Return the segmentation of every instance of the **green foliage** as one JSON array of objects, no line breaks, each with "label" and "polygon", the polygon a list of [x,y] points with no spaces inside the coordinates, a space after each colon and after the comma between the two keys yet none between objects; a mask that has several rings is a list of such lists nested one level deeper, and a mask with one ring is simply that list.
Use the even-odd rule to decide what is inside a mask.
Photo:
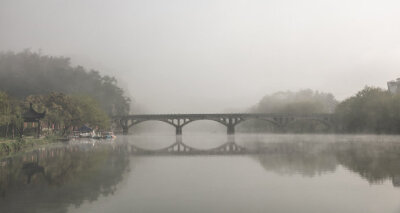
[{"label": "green foliage", "polygon": [[6,53],[0,53],[0,90],[6,91],[10,96],[22,99],[30,95],[38,95],[47,94],[52,92],[56,92],[68,94],[81,94],[93,97],[109,115],[114,115],[127,114],[129,111],[130,99],[125,96],[123,90],[117,86],[117,80],[113,77],[105,76],[101,76],[98,71],[92,70],[88,71],[81,67],[71,67],[70,58],[46,56],[27,50],[19,53],[8,52]]},{"label": "green foliage", "polygon": [[101,129],[105,129],[109,128],[110,124],[109,118],[107,114],[100,107],[97,101],[90,97],[91,96],[77,95],[70,96],[62,93],[51,93],[47,95],[34,95],[26,97],[26,106],[29,103],[33,103],[37,111],[46,111],[46,116],[43,121],[48,123],[50,126],[54,124],[64,126],[63,133],[65,133],[72,127],[78,127],[85,124],[93,127],[97,127]]},{"label": "green foliage", "polygon": [[80,121],[79,125],[86,124],[93,127],[96,126],[101,129],[105,129],[109,128],[110,124],[110,120],[106,113],[102,110],[96,100],[88,96],[78,95],[74,96],[71,96],[72,102],[77,108],[80,113],[79,118],[80,116]]},{"label": "green foliage", "polygon": [[400,133],[400,95],[394,95],[385,90],[379,88],[369,87],[365,87],[365,88],[352,97],[348,98],[338,105],[335,112],[340,130],[345,132],[360,133],[368,132],[373,133]]},{"label": "green foliage", "polygon": [[7,125],[10,121],[10,105],[7,94],[5,93],[0,91],[0,126],[5,125]]},{"label": "green foliage", "polygon": [[129,113],[130,99],[125,96],[123,90],[117,86],[117,80],[113,77],[105,76],[101,76],[98,71],[92,70],[88,71],[81,67],[71,67],[69,58],[47,56],[26,50],[19,53],[8,52],[6,53],[0,53],[0,136],[7,137],[18,135],[22,136],[22,128],[23,124],[22,113],[28,110],[29,103],[33,103],[36,110],[40,112],[46,111],[46,117],[42,120],[51,126],[61,127],[60,131],[64,134],[73,127],[76,127],[84,124],[102,129],[107,129],[110,125],[109,116],[125,114]]},{"label": "green foliage", "polygon": [[12,99],[9,98],[7,94],[1,91],[0,92],[0,135],[7,136],[8,131],[10,131],[12,127],[14,130],[21,131],[21,126],[23,122],[21,114],[22,111],[20,106],[20,102],[16,100]]},{"label": "green foliage", "polygon": [[[331,93],[322,93],[308,89],[306,90],[301,90],[297,92],[292,92],[288,91],[284,92],[278,92],[271,95],[264,96],[261,101],[257,105],[250,109],[250,112],[257,113],[274,113],[297,114],[329,113],[332,113],[338,102]],[[295,132],[322,132],[327,131],[327,126],[317,121],[297,121],[286,126],[286,129],[269,124],[264,121],[255,120],[253,121],[245,122],[241,127],[244,131],[267,132],[280,132],[284,131]]]},{"label": "green foliage", "polygon": [[[0,92],[0,136],[5,137],[10,137],[16,135],[22,136],[22,131],[23,121],[22,114],[29,109],[29,104],[33,102],[34,110],[41,112],[46,111],[46,117],[40,121],[49,127],[56,126],[55,130],[48,129],[49,133],[56,133],[67,134],[74,127],[79,127],[83,125],[86,125],[103,130],[107,130],[110,126],[110,121],[109,117],[100,106],[98,102],[93,98],[89,96],[79,95],[66,95],[62,93],[52,93],[45,95],[30,95],[23,101],[12,99],[11,101],[4,92]],[[29,130],[36,131],[30,128],[24,130],[24,134],[29,132]]]},{"label": "green foliage", "polygon": [[286,113],[297,114],[320,113],[328,113],[332,112],[337,104],[337,102],[333,95],[329,93],[322,93],[308,89],[306,90],[301,90],[297,92],[278,92],[271,95],[264,96],[257,106],[253,107],[251,110],[252,112],[269,113]]}]

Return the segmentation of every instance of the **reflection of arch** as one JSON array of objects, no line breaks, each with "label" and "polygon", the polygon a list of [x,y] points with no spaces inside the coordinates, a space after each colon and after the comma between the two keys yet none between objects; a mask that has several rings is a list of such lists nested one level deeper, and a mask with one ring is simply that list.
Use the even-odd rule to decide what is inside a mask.
[{"label": "reflection of arch", "polygon": [[246,149],[238,145],[234,142],[228,142],[215,148],[208,149],[204,149],[204,150],[191,147],[187,145],[180,141],[175,142],[175,143],[164,148],[152,150],[139,147],[135,145],[130,145],[130,152],[134,154],[145,155],[167,154],[194,155],[208,155],[229,154],[246,154]]},{"label": "reflection of arch", "polygon": [[181,142],[178,141],[164,148],[156,149],[150,149],[142,148],[138,146],[131,144],[130,147],[130,151],[134,153],[145,154],[153,154],[171,152],[181,152],[198,151],[199,149],[194,148],[187,145]]}]

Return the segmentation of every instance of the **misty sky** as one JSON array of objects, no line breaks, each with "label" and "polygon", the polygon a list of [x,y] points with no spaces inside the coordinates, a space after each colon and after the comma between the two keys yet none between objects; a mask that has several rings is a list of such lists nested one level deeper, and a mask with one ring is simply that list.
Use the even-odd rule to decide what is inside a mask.
[{"label": "misty sky", "polygon": [[400,0],[338,0],[334,1],[320,0],[192,0],[112,0],[0,0],[0,51],[20,51],[28,47],[36,51],[41,49],[44,54],[71,57],[73,63],[100,70],[106,74],[115,75],[137,102],[153,113],[207,112],[238,111],[255,104],[266,94],[282,90],[294,90],[309,88],[332,93],[340,100],[353,94],[367,85],[386,87],[386,81],[400,77]]}]

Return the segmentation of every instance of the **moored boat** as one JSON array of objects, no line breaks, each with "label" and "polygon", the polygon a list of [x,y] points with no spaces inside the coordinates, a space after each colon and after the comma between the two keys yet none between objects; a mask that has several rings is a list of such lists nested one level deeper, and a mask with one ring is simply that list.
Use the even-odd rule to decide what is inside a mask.
[{"label": "moored boat", "polygon": [[103,139],[115,139],[116,137],[113,132],[103,132],[102,135]]}]

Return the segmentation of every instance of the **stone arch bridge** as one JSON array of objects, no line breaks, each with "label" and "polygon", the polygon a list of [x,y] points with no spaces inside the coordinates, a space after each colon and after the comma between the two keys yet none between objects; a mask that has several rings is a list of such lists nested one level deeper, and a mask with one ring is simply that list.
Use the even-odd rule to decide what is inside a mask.
[{"label": "stone arch bridge", "polygon": [[249,120],[262,120],[271,123],[279,128],[284,129],[291,123],[300,120],[312,120],[317,121],[325,125],[329,128],[333,128],[333,123],[332,114],[296,114],[268,113],[264,114],[246,113],[225,113],[223,114],[142,114],[119,116],[113,117],[113,121],[121,126],[124,134],[128,134],[129,128],[142,122],[149,121],[161,121],[173,126],[176,128],[176,135],[181,135],[183,127],[194,121],[205,120],[209,120],[217,122],[227,127],[227,134],[235,134],[235,126],[242,122]]}]

